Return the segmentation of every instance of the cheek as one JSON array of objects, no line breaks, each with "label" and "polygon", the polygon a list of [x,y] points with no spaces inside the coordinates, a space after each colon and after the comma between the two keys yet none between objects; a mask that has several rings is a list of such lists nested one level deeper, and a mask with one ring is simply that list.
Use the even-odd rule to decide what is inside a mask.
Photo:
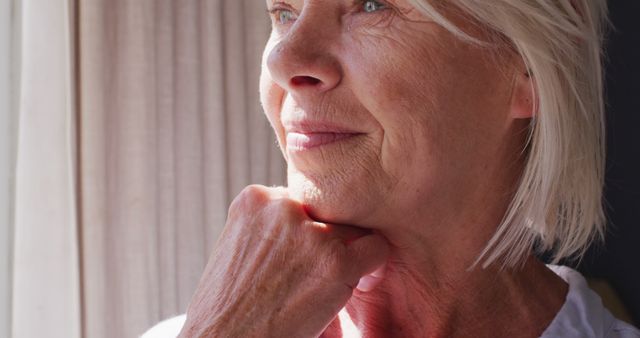
[{"label": "cheek", "polygon": [[284,132],[282,125],[280,121],[280,117],[282,106],[286,93],[281,87],[276,84],[274,80],[273,80],[266,62],[272,50],[277,43],[277,37],[273,31],[265,47],[262,57],[259,92],[260,90],[260,98],[263,110],[271,125],[276,135],[281,148],[283,144]]},{"label": "cheek", "polygon": [[495,66],[489,66],[486,52],[464,45],[446,33],[426,34],[421,30],[422,36],[411,36],[406,29],[401,37],[393,38],[368,39],[368,47],[354,49],[348,60],[358,60],[350,63],[354,91],[385,131],[380,160],[385,171],[410,186],[420,186],[433,192],[458,180],[464,175],[477,176],[482,167],[483,158],[492,158],[503,135],[509,99],[507,83]]},{"label": "cheek", "polygon": [[280,113],[281,115],[283,101],[286,94],[284,90],[275,83],[271,78],[267,69],[264,65],[260,79],[260,98],[263,109],[264,112],[277,137],[278,142],[282,150],[284,143],[284,130],[280,118]]},{"label": "cheek", "polygon": [[395,176],[399,174],[399,162],[406,169],[416,158],[416,152],[428,153],[435,144],[426,140],[439,140],[434,134],[438,132],[438,119],[437,112],[442,101],[447,101],[447,80],[442,74],[441,60],[435,55],[416,48],[415,44],[434,44],[430,41],[409,41],[405,39],[386,37],[369,41],[367,49],[356,49],[357,53],[348,58],[355,61],[350,64],[353,76],[353,89],[366,108],[381,126],[384,131],[384,139],[382,143],[381,156],[383,166]]}]

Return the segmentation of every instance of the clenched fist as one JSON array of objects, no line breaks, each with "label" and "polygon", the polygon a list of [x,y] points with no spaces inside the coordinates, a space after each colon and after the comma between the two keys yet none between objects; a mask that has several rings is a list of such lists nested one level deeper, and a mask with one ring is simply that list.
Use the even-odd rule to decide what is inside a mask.
[{"label": "clenched fist", "polygon": [[179,337],[318,337],[333,320],[352,295],[353,290],[361,280],[367,281],[362,289],[366,291],[372,288],[370,281],[376,279],[367,276],[385,265],[389,249],[384,237],[355,227],[320,223],[310,219],[300,203],[288,198],[286,188],[268,188],[261,186],[248,186],[232,203],[225,228],[211,257],[187,312],[187,320]]}]

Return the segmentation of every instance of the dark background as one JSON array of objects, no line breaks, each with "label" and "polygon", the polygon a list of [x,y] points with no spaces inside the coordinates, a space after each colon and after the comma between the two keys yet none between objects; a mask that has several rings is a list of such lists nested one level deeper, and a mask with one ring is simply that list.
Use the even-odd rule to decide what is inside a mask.
[{"label": "dark background", "polygon": [[605,246],[594,245],[578,268],[586,275],[606,279],[616,291],[633,318],[636,325],[640,325],[640,0],[609,0],[611,20],[613,27],[608,36],[606,70],[607,122],[607,157],[605,198],[609,222]]}]

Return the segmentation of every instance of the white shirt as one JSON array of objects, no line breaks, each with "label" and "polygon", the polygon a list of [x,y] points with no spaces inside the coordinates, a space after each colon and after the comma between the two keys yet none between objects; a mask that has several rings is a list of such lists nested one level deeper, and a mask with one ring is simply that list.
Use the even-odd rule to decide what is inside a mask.
[{"label": "white shirt", "polygon": [[629,324],[615,318],[603,305],[601,298],[589,288],[585,279],[579,272],[564,266],[555,266],[549,265],[548,267],[569,284],[569,290],[565,302],[552,322],[540,338],[562,338],[566,337],[595,338],[640,338],[640,331]]},{"label": "white shirt", "polygon": [[[549,265],[548,267],[569,284],[569,290],[565,302],[552,322],[540,338],[640,338],[640,331],[629,324],[615,318],[603,305],[600,297],[588,287],[586,280],[579,272],[564,266],[555,266]],[[145,333],[141,338],[172,338],[177,337],[187,317],[183,315],[160,323]],[[344,337],[360,337],[355,327],[343,327]],[[343,310],[340,314],[341,320],[346,314]]]}]

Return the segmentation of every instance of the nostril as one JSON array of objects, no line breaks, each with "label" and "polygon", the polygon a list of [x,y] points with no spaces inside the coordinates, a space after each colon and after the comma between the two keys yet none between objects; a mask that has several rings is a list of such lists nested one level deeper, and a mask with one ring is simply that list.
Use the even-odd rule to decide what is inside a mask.
[{"label": "nostril", "polygon": [[296,76],[291,79],[292,86],[300,86],[309,85],[314,86],[319,84],[322,82],[317,78],[309,76]]}]

